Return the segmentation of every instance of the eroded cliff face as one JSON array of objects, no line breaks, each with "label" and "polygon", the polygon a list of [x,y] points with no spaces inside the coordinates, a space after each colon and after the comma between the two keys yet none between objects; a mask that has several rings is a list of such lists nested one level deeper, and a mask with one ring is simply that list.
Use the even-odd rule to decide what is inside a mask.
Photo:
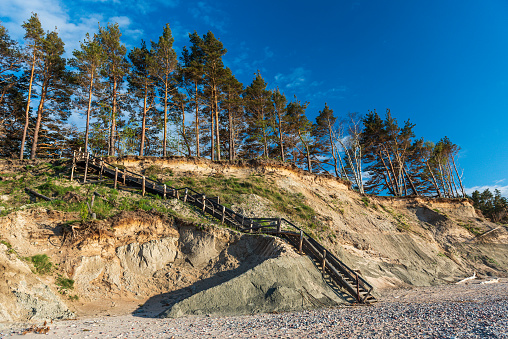
[{"label": "eroded cliff face", "polygon": [[[269,272],[259,272],[262,267],[271,270],[293,265],[295,270],[310,269],[312,265],[301,258],[281,239],[266,236],[243,234],[213,224],[212,220],[195,224],[152,212],[124,212],[105,220],[76,223],[79,214],[39,208],[27,208],[0,218],[0,238],[12,245],[12,250],[0,244],[0,265],[4,268],[0,282],[0,322],[44,318],[66,318],[87,313],[85,309],[101,307],[107,315],[114,309],[123,307],[122,301],[131,300],[136,304],[159,297],[161,304],[170,308],[166,315],[197,314],[196,303],[186,299],[193,295],[201,306],[207,297],[210,313],[231,314],[214,308],[217,300],[213,296],[226,290],[230,293],[252,293],[244,300],[275,301],[267,310],[286,310],[276,297],[292,295],[288,288],[269,281],[255,289],[233,289],[233,280],[278,278]],[[289,166],[263,162],[214,163],[206,160],[177,158],[159,159],[129,157],[112,160],[136,172],[152,171],[161,180],[188,178],[195,180],[210,178],[246,180],[254,176],[263,183],[262,190],[269,188],[282,195],[298,197],[310,212],[306,214],[297,212],[303,205],[292,205],[282,209],[277,199],[252,193],[243,193],[236,196],[232,208],[252,217],[284,217],[298,224],[374,285],[379,296],[385,288],[409,285],[421,286],[453,282],[476,272],[480,275],[506,276],[508,269],[508,231],[506,225],[495,224],[478,216],[468,200],[413,198],[402,199],[385,197],[362,196],[350,190],[348,184],[333,177],[311,174]],[[22,258],[46,253],[57,267],[53,274],[44,276],[33,273],[30,265]],[[74,289],[60,294],[56,283],[57,273],[74,280]],[[169,205],[183,215],[190,216],[198,213],[178,201],[167,200]],[[318,286],[311,296],[318,299],[330,297],[325,287]],[[255,306],[241,307],[244,313],[256,310]],[[290,284],[301,286],[309,281],[304,279]],[[8,165],[10,171],[16,171],[16,161]],[[299,292],[306,293],[303,287],[290,287]],[[69,296],[77,295],[80,301],[70,301]],[[133,311],[132,305],[122,311]],[[296,264],[287,264],[294,257]]]},{"label": "eroded cliff face", "polygon": [[76,316],[69,310],[63,299],[50,287],[51,283],[33,274],[28,264],[20,259],[3,244],[0,244],[0,323],[5,322],[10,322],[22,320],[67,319]]},{"label": "eroded cliff face", "polygon": [[155,172],[160,180],[182,177],[205,178],[209,177],[240,178],[258,177],[284,195],[299,195],[314,212],[308,220],[299,219],[297,213],[281,212],[276,200],[254,194],[241,196],[232,207],[249,216],[284,217],[297,223],[322,242],[353,268],[360,270],[379,289],[408,285],[427,285],[451,282],[475,272],[485,275],[506,276],[508,269],[508,231],[506,225],[494,224],[477,215],[470,201],[466,199],[435,199],[420,197],[402,198],[362,196],[350,189],[348,184],[331,176],[315,175],[290,166],[261,161],[221,163],[198,159],[170,158],[166,159],[128,157],[115,159],[117,163],[139,172]]},{"label": "eroded cliff face", "polygon": [[[293,250],[280,239],[267,236],[250,235],[212,226],[198,226],[182,222],[156,213],[138,212],[124,212],[112,218],[100,221],[91,221],[72,228],[62,222],[73,217],[67,213],[57,213],[62,218],[56,218],[53,211],[41,209],[35,211],[21,211],[0,219],[0,236],[12,246],[11,250],[0,243],[0,264],[2,268],[0,284],[0,321],[17,321],[74,317],[74,313],[67,308],[66,304],[78,314],[89,304],[113,305],[122,300],[136,300],[140,303],[150,297],[176,291],[171,302],[176,302],[196,292],[221,283],[241,274],[270,258],[297,257]],[[36,275],[28,263],[22,259],[36,254],[47,254],[57,268],[51,275]],[[74,280],[74,289],[66,291],[63,295],[58,293],[56,280],[59,274]],[[76,295],[80,302],[72,302],[67,297]]]}]

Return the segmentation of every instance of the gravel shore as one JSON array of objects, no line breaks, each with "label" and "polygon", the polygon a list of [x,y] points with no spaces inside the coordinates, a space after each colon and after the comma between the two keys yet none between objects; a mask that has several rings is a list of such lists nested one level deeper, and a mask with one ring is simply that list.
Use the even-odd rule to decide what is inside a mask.
[{"label": "gravel shore", "polygon": [[[302,312],[274,314],[258,314],[251,316],[213,317],[192,317],[176,319],[158,319],[152,314],[137,315],[133,314],[119,316],[56,322],[49,325],[49,331],[45,336],[53,338],[335,338],[339,337],[354,338],[508,338],[508,279],[501,279],[498,283],[482,284],[476,281],[468,284],[425,287],[387,291],[383,293],[382,301],[372,306],[349,306]],[[21,336],[21,328],[0,328],[0,338]],[[23,338],[40,338],[42,334],[28,333]]]}]

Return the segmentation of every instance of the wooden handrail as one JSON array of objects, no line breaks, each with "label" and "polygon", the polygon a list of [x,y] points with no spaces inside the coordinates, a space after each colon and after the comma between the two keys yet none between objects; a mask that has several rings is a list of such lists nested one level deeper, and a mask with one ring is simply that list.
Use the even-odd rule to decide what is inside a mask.
[{"label": "wooden handrail", "polygon": [[[127,182],[142,187],[143,193],[153,193],[165,197],[169,194],[174,197],[201,209],[203,213],[207,213],[224,223],[244,232],[262,231],[266,233],[285,237],[289,239],[293,237],[298,237],[298,243],[292,244],[301,252],[306,252],[318,261],[323,273],[328,272],[332,278],[360,303],[365,303],[374,288],[360,276],[299,227],[285,218],[265,218],[261,217],[251,218],[245,216],[219,203],[219,198],[208,198],[202,193],[196,191],[190,187],[175,188],[156,180],[150,179],[143,175],[123,169],[122,174],[123,184]],[[118,168],[91,154],[86,154],[85,175],[89,167],[95,167],[100,173],[115,178],[115,188],[118,180]],[[73,164],[77,163],[76,159],[81,159],[83,152],[74,152]],[[356,288],[349,283],[347,279],[356,283]],[[360,287],[365,294],[362,298],[360,294]],[[180,191],[184,191],[186,194],[180,195]],[[132,174],[131,178],[125,174]],[[281,228],[283,223],[286,229]],[[291,244],[293,240],[288,240]]]}]

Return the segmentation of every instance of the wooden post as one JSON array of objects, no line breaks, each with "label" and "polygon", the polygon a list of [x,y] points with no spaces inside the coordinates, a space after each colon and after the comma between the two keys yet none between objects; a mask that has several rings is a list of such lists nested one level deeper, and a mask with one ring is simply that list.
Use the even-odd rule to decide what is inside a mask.
[{"label": "wooden post", "polygon": [[118,183],[118,176],[119,170],[116,166],[115,168],[115,174],[114,187],[116,190]]},{"label": "wooden post", "polygon": [[300,230],[300,234],[299,249],[299,254],[302,255],[303,253],[303,230]]},{"label": "wooden post", "polygon": [[281,232],[281,218],[278,218],[277,223],[277,234],[280,234]]},{"label": "wooden post", "polygon": [[175,190],[176,194],[176,198],[179,199],[179,191],[177,190]]},{"label": "wooden post", "polygon": [[71,175],[70,180],[73,181],[74,172],[76,160],[76,151],[73,151],[73,159],[71,171]]},{"label": "wooden post", "polygon": [[89,159],[89,155],[87,151],[86,156],[85,171],[83,181],[84,184],[86,181],[87,175],[88,165]]},{"label": "wooden post", "polygon": [[142,176],[142,196],[145,196],[145,190],[146,180],[145,176]]},{"label": "wooden post", "polygon": [[163,198],[166,199],[166,192],[167,186],[168,185],[164,184],[163,189]]},{"label": "wooden post", "polygon": [[356,282],[357,298],[358,302],[360,302],[359,284],[359,279],[357,271],[356,273]]},{"label": "wooden post", "polygon": [[217,196],[217,204],[220,204],[220,198],[221,197]]},{"label": "wooden post", "polygon": [[202,197],[202,202],[203,206],[202,207],[202,211],[205,212],[205,207],[206,207],[205,203],[206,201],[206,197],[204,194]]},{"label": "wooden post", "polygon": [[325,274],[326,260],[326,250],[323,250],[322,265],[322,273]]},{"label": "wooden post", "polygon": [[221,224],[224,224],[225,216],[225,206],[222,206],[222,217]]},{"label": "wooden post", "polygon": [[172,195],[175,199],[176,197],[176,189],[174,188],[172,188]]},{"label": "wooden post", "polygon": [[182,201],[186,202],[187,200],[188,193],[188,189],[186,187],[185,191],[184,200]]},{"label": "wooden post", "polygon": [[126,183],[126,171],[124,168],[123,172],[122,176],[123,174],[123,184],[125,187]]},{"label": "wooden post", "polygon": [[101,159],[100,163],[101,165],[99,176],[99,180],[102,180],[103,178],[104,165],[104,161]]}]

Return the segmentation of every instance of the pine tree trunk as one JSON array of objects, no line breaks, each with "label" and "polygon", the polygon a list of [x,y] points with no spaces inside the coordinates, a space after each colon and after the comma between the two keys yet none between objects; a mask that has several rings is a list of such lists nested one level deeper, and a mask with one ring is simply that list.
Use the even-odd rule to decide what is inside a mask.
[{"label": "pine tree trunk", "polygon": [[402,168],[404,173],[410,184],[411,188],[416,196],[419,196],[418,192],[412,180],[408,174],[405,168],[404,167]]},{"label": "pine tree trunk", "polygon": [[431,181],[436,190],[438,197],[440,198],[442,197],[439,186],[436,179],[434,174],[428,162],[429,161],[425,161],[425,165],[426,164],[429,171],[431,175],[432,179]]},{"label": "pine tree trunk", "polygon": [[28,96],[27,100],[27,104],[25,114],[25,124],[21,143],[20,158],[21,159],[23,159],[24,155],[24,148],[26,140],[26,136],[28,131],[29,121],[29,116],[31,99],[31,95],[33,82],[35,66],[36,59],[36,55],[35,50],[34,50],[32,62],[30,78]]},{"label": "pine tree trunk", "polygon": [[355,149],[359,151],[355,152],[355,163],[356,165],[355,170],[357,171],[358,175],[358,187],[361,194],[364,194],[364,189],[363,184],[361,160],[362,156],[361,146],[360,145],[358,139],[355,140],[356,144]]},{"label": "pine tree trunk", "polygon": [[164,133],[163,140],[163,157],[167,157],[167,111],[168,91],[168,83],[166,79],[164,82],[165,87],[164,88],[164,122],[163,135]]},{"label": "pine tree trunk", "polygon": [[110,142],[110,148],[108,154],[109,155],[111,156],[115,156],[115,146],[116,138],[115,134],[116,130],[116,121],[117,99],[117,94],[116,96],[117,88],[117,83],[116,76],[113,82],[113,95],[112,116],[111,121]]},{"label": "pine tree trunk", "polygon": [[459,197],[459,192],[458,192],[454,177],[454,176],[449,160],[447,163],[447,167],[451,183],[454,190],[454,195],[455,197]]},{"label": "pine tree trunk", "polygon": [[268,150],[267,139],[267,135],[265,125],[265,118],[264,111],[263,109],[261,113],[263,124],[262,128],[263,138],[263,156],[266,158],[268,158]]},{"label": "pine tree trunk", "polygon": [[454,157],[452,157],[452,161],[454,168],[456,174],[458,179],[462,194],[463,197],[466,197],[466,194],[463,186],[462,181],[457,169],[454,159]]},{"label": "pine tree trunk", "polygon": [[378,153],[378,155],[382,161],[383,165],[388,176],[391,187],[391,191],[395,193],[394,195],[397,196],[398,194],[398,187],[394,181],[394,178],[392,178],[392,174],[391,174],[390,170],[386,164],[386,163],[382,154]]},{"label": "pine tree trunk", "polygon": [[221,160],[220,147],[220,143],[219,124],[219,111],[217,94],[215,86],[214,85],[213,93],[214,91],[214,95],[215,115],[215,128],[216,140],[217,156],[217,160],[220,161]]},{"label": "pine tree trunk", "polygon": [[38,108],[37,118],[34,133],[30,159],[32,160],[36,158],[36,152],[38,141],[38,136],[41,124],[43,112],[44,103],[46,95],[47,89],[47,82],[43,83],[42,92]]},{"label": "pine tree trunk", "polygon": [[446,179],[445,172],[444,174],[443,168],[440,161],[438,159],[438,163],[440,172],[440,178],[442,182],[443,187],[445,192],[445,196],[447,197],[451,197],[451,190]]},{"label": "pine tree trunk", "polygon": [[147,102],[147,94],[148,96],[146,85],[145,86],[144,101],[143,108],[142,125],[141,138],[141,142],[140,146],[139,155],[141,156],[145,155],[144,154],[145,134],[146,124]]},{"label": "pine tree trunk", "polygon": [[210,106],[210,144],[211,160],[214,161],[215,159],[215,135],[214,124],[215,118],[213,110],[213,101]]},{"label": "pine tree trunk", "polygon": [[390,172],[391,170],[391,175],[393,179],[394,185],[394,189],[397,193],[397,196],[401,196],[401,188],[397,179],[395,171],[392,160],[389,153],[385,149],[385,154],[386,152],[387,156],[389,167]]},{"label": "pine tree trunk", "polygon": [[191,157],[191,150],[189,142],[187,138],[185,124],[185,103],[183,102],[181,103],[182,121],[182,133],[184,141],[186,145],[188,154],[188,155],[186,156]]},{"label": "pine tree trunk", "polygon": [[196,155],[199,159],[200,155],[200,151],[199,134],[199,116],[198,97],[198,85],[196,81],[195,83],[195,123],[196,143]]},{"label": "pine tree trunk", "polygon": [[[228,110],[228,115],[229,135],[229,161],[234,160],[234,146],[235,148],[234,139],[234,134],[233,117],[232,112],[231,105],[229,105]],[[228,99],[232,99],[230,97],[230,93],[228,93]]]},{"label": "pine tree trunk", "polygon": [[89,132],[89,130],[90,117],[91,111],[92,95],[93,85],[94,75],[92,72],[89,85],[88,101],[87,114],[86,126],[85,137],[85,152],[89,151],[88,150]]},{"label": "pine tree trunk", "polygon": [[327,120],[328,124],[327,124],[329,135],[330,144],[332,152],[332,156],[334,160],[334,167],[335,173],[337,177],[340,177],[338,171],[337,156],[335,150],[335,145],[333,141],[331,124],[329,120]]},{"label": "pine tree trunk", "polygon": [[283,142],[282,129],[282,125],[280,111],[281,110],[277,110],[279,133],[279,142],[281,157],[282,162],[285,162],[284,147]]},{"label": "pine tree trunk", "polygon": [[307,163],[308,167],[308,170],[311,174],[312,172],[312,166],[310,156],[310,152],[309,148],[308,143],[306,143],[301,135],[301,132],[302,131],[298,130],[298,134],[301,141],[305,148],[306,152]]}]

